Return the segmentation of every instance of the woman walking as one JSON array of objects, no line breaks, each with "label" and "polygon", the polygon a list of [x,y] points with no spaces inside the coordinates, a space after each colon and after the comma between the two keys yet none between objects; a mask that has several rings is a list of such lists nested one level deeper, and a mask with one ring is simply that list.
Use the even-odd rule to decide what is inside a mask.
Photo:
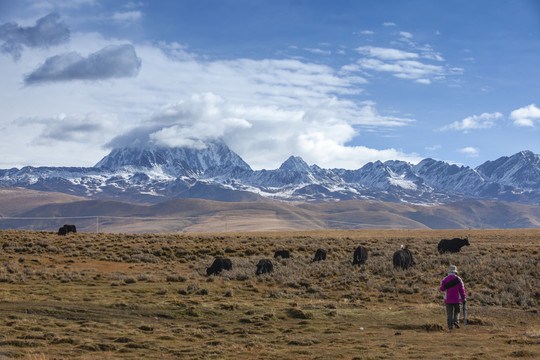
[{"label": "woman walking", "polygon": [[447,321],[448,329],[452,329],[454,327],[459,328],[460,305],[466,303],[466,296],[465,287],[462,279],[458,275],[458,271],[456,265],[450,265],[447,276],[442,280],[440,288],[441,291],[445,291],[444,302],[446,306],[447,316]]}]

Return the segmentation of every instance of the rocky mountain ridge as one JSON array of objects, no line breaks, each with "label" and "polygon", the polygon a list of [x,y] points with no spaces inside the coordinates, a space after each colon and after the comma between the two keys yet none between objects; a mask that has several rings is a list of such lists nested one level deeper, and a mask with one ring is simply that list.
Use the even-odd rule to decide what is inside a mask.
[{"label": "rocky mountain ridge", "polygon": [[95,199],[110,199],[141,203],[156,203],[175,198],[199,198],[224,201],[261,201],[280,200],[300,202],[331,202],[341,200],[361,199],[427,205],[437,205],[466,200],[497,200],[534,205],[540,205],[540,156],[529,151],[523,151],[513,155],[486,162],[474,169],[427,158],[416,164],[396,160],[371,162],[356,170],[336,169],[323,169],[316,165],[308,165],[301,157],[291,156],[276,170],[252,170],[250,166],[222,142],[213,142],[200,149],[156,147],[114,149],[93,167],[28,167],[0,170],[0,186],[19,187],[44,191],[53,191]]}]

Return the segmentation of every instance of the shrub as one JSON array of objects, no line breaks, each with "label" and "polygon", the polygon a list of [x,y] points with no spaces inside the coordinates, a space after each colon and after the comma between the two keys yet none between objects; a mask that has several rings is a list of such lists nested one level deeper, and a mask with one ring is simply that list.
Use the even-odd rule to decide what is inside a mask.
[{"label": "shrub", "polygon": [[178,274],[169,274],[171,275],[167,275],[166,280],[168,282],[185,282],[188,280],[185,276]]}]

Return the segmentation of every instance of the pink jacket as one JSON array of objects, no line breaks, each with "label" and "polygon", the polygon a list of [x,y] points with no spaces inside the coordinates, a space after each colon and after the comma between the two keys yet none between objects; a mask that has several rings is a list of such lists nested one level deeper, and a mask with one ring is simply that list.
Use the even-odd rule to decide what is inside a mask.
[{"label": "pink jacket", "polygon": [[444,303],[460,303],[466,299],[466,294],[464,284],[461,278],[456,275],[452,273],[447,276],[442,280],[440,288],[441,291],[445,291],[444,285],[453,279],[457,277],[459,279],[459,283],[457,285],[447,289],[444,298]]}]

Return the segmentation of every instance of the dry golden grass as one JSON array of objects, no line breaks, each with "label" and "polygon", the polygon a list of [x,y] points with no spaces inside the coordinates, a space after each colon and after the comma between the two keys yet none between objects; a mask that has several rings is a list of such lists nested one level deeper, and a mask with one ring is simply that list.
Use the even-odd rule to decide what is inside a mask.
[{"label": "dry golden grass", "polygon": [[[135,359],[139,358],[190,359],[384,359],[388,358],[479,359],[536,358],[540,355],[540,325],[538,311],[540,296],[540,230],[358,230],[354,231],[313,231],[176,234],[111,234],[77,233],[62,237],[50,232],[0,231],[0,358],[45,359]],[[445,331],[445,312],[438,286],[450,263],[458,265],[469,295],[469,325],[464,329]],[[468,235],[471,245],[457,254],[439,255],[435,250],[439,239]],[[407,245],[415,255],[416,267],[404,271],[392,269],[392,254],[402,244]],[[292,259],[274,260],[275,273],[255,277],[255,265],[260,258],[271,258],[276,249],[289,249]],[[211,277],[204,275],[216,255],[232,258],[233,269]],[[371,249],[365,266],[352,267],[352,253],[359,244]],[[310,262],[317,248],[327,248],[328,260],[318,263]]]}]

